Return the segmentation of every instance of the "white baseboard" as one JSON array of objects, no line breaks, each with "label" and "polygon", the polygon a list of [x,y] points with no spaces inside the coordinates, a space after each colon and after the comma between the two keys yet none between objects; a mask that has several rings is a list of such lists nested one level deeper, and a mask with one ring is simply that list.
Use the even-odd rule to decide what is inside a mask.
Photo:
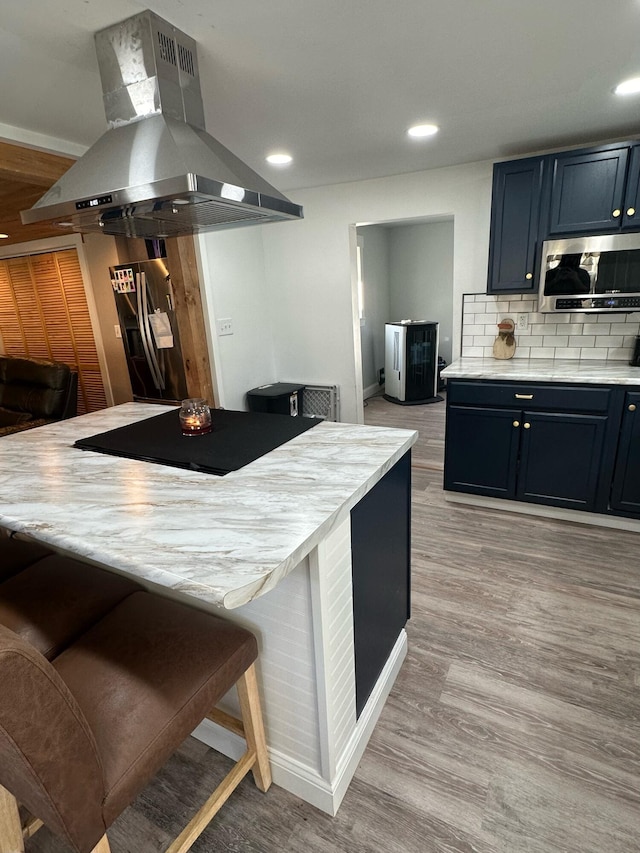
[{"label": "white baseboard", "polygon": [[621,529],[640,532],[640,520],[564,508],[511,500],[493,498],[486,496],[455,492],[445,490],[445,501],[529,515],[617,529]]},{"label": "white baseboard", "polygon": [[384,385],[381,385],[377,382],[363,389],[363,399],[365,400],[373,396],[380,394],[384,389]]},{"label": "white baseboard", "polygon": [[[407,634],[403,628],[381,674],[357,722],[353,733],[338,763],[335,776],[331,782],[323,778],[318,770],[309,767],[273,749],[269,749],[273,782],[284,789],[330,815],[335,815],[343,799],[407,653]],[[193,736],[230,758],[237,761],[245,751],[244,740],[209,720],[205,720],[193,731]]]}]

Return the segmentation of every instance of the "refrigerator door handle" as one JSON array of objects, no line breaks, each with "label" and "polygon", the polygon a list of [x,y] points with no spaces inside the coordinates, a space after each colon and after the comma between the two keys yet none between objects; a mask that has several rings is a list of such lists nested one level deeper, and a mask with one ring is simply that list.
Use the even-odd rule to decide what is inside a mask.
[{"label": "refrigerator door handle", "polygon": [[146,288],[146,277],[144,272],[136,274],[137,317],[139,329],[147,363],[155,386],[158,390],[164,390],[164,383],[159,373],[159,368],[150,344],[151,339],[147,311]]}]

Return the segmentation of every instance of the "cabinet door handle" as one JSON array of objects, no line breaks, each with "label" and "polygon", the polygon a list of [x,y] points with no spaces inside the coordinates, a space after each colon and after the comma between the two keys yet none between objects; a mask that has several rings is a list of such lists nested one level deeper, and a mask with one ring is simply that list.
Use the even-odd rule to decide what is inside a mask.
[{"label": "cabinet door handle", "polygon": [[614,211],[613,209],[612,216],[613,218],[617,218],[620,216],[621,212],[621,210],[619,209],[615,209]]},{"label": "cabinet door handle", "polygon": [[527,273],[525,276],[525,277],[527,280],[531,280],[533,277],[532,273]]},{"label": "cabinet door handle", "polygon": [[534,398],[534,394],[519,394],[517,393],[514,395],[516,399],[521,399],[530,400]]},{"label": "cabinet door handle", "polygon": [[630,412],[634,412],[636,410],[636,406],[635,404],[631,404],[627,407]]},{"label": "cabinet door handle", "polygon": [[517,427],[516,428],[520,426],[520,422],[518,420],[514,420],[513,423],[513,427]]},{"label": "cabinet door handle", "polygon": [[635,212],[635,208],[631,207],[630,207],[626,212],[628,216],[634,216],[636,211]]},{"label": "cabinet door handle", "polygon": [[523,425],[525,429],[530,429],[531,425],[531,424],[527,422]]}]

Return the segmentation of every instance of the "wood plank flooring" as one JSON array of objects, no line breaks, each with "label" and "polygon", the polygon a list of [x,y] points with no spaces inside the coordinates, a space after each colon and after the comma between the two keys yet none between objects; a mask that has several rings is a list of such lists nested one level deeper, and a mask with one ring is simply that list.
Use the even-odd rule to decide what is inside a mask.
[{"label": "wood plank flooring", "polygon": [[[193,848],[196,853],[537,853],[637,853],[640,849],[640,543],[639,534],[446,503],[442,489],[445,403],[411,407],[398,406],[377,397],[368,402],[365,413],[367,423],[416,428],[421,435],[413,454],[413,614],[408,626],[409,654],[337,816],[333,819],[274,786],[263,796],[247,778]],[[113,853],[148,853],[164,849],[231,766],[231,762],[190,738],[154,781],[109,831]],[[67,849],[43,829],[26,844],[28,853],[62,853]]]}]

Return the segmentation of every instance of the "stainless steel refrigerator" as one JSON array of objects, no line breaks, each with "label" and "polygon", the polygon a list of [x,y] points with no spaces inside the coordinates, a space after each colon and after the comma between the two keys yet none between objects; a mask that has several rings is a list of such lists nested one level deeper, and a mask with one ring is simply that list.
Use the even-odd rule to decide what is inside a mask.
[{"label": "stainless steel refrigerator", "polygon": [[125,264],[110,268],[111,278],[133,393],[134,400],[156,400],[179,401],[188,397],[183,359],[175,313],[174,297],[170,274],[164,259],[155,259],[142,262]]}]

